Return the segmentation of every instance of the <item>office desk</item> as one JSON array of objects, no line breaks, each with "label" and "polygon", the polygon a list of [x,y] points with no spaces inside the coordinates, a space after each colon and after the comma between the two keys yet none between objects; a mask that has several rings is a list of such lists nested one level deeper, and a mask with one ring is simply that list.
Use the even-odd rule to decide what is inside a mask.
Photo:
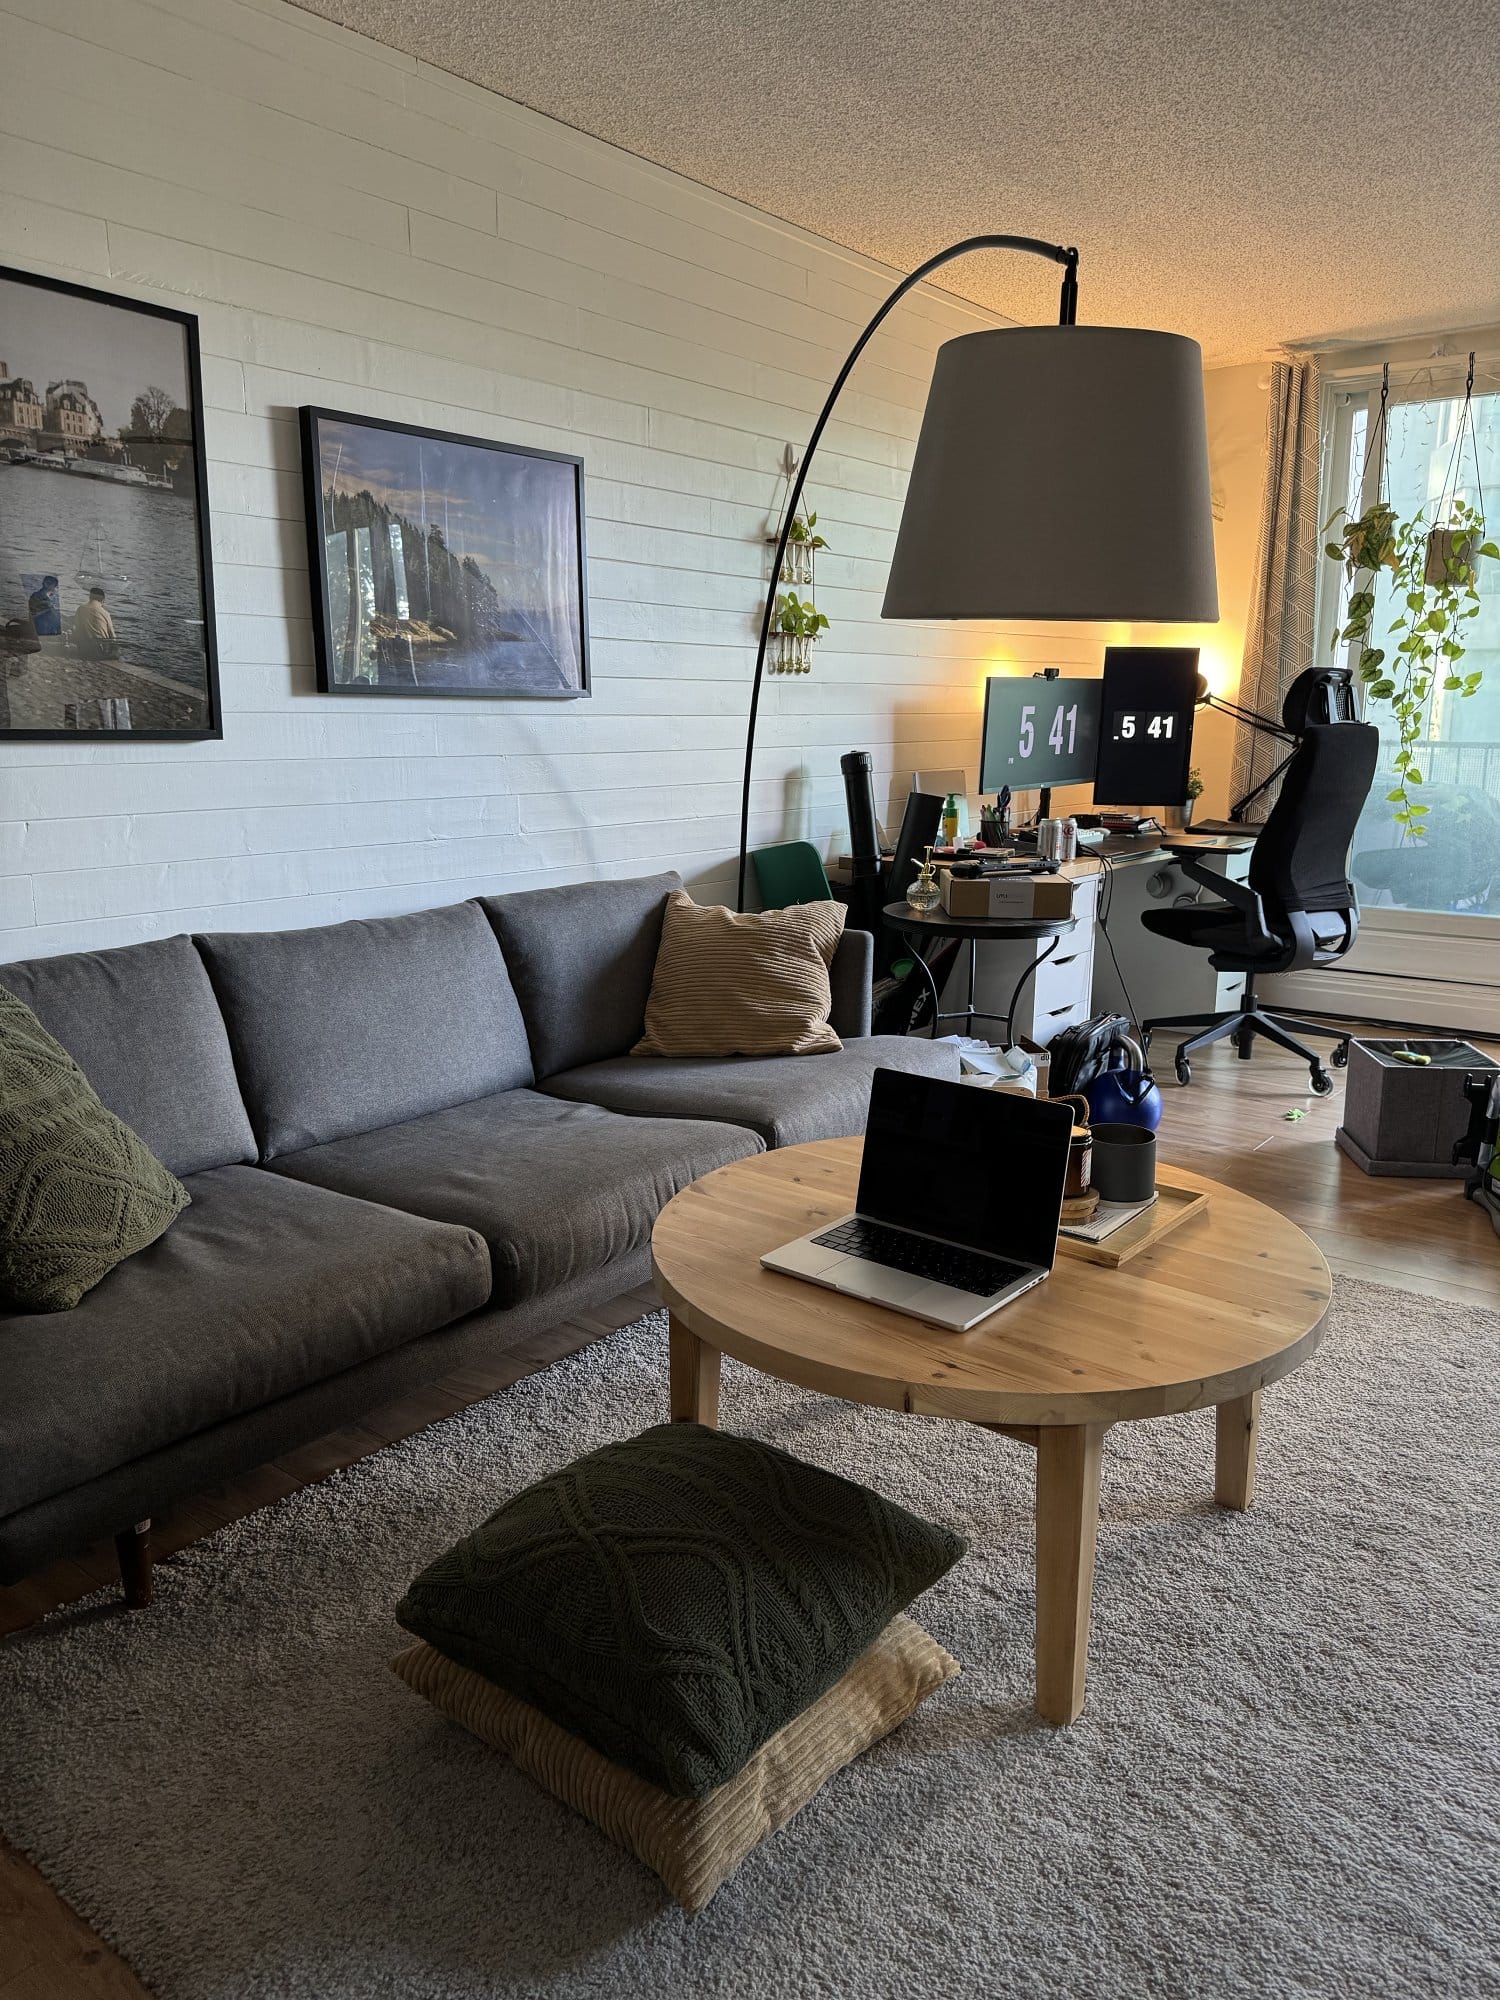
[{"label": "office desk", "polygon": [[[971,992],[966,992],[957,970],[948,984],[949,1012],[966,1015],[972,997],[974,1018],[1009,1022],[1012,1031],[1043,1047],[1062,1031],[1104,1011],[1142,1018],[1198,1012],[1205,1018],[1238,1004],[1244,977],[1215,972],[1204,953],[1177,946],[1148,932],[1140,920],[1143,910],[1206,894],[1182,875],[1175,856],[1191,852],[1235,880],[1245,877],[1253,836],[1205,837],[1167,831],[1144,835],[1110,834],[1061,870],[1076,881],[1075,928],[1063,945],[1051,941],[1043,951],[1015,930],[990,932],[983,955],[971,942]],[[842,857],[827,868],[836,895],[850,883],[848,861]],[[1103,897],[1108,931],[1100,943],[1099,902]]]},{"label": "office desk", "polygon": [[[935,1035],[946,1020],[965,1019],[965,1033],[972,1038],[975,1018],[1005,1021],[1005,1048],[1013,1045],[1015,1012],[1024,988],[1064,935],[1077,927],[1078,918],[986,918],[953,916],[939,909],[928,912],[913,911],[904,900],[883,906],[882,919],[888,926],[914,941],[913,957],[925,973],[933,1005]],[[1049,941],[1040,953],[1033,953],[1020,973],[1004,1015],[976,1006],[978,946],[981,941],[1033,943],[1044,939]],[[944,1013],[936,980],[921,950],[922,940],[947,937],[969,941],[967,1006]]]}]

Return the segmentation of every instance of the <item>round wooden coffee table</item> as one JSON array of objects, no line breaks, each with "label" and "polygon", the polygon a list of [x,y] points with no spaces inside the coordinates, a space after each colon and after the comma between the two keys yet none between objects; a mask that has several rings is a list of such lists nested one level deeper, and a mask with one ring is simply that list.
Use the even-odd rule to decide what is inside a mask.
[{"label": "round wooden coffee table", "polygon": [[1252,1504],[1261,1390],[1298,1366],[1316,1347],[1332,1290],[1327,1263],[1308,1236],[1272,1209],[1204,1177],[1163,1166],[1160,1181],[1208,1193],[1207,1209],[1116,1270],[1085,1260],[1064,1238],[1051,1278],[967,1333],[956,1334],[760,1267],[759,1256],[853,1209],[862,1141],[840,1140],[797,1146],[735,1162],[690,1185],[663,1208],[652,1237],[656,1282],[671,1314],[670,1397],[672,1420],[717,1423],[720,1354],[724,1351],[769,1374],[852,1401],[976,1423],[1036,1449],[1036,1695],[1039,1712],[1053,1723],[1070,1723],[1083,1708],[1103,1437],[1110,1424],[1217,1407],[1215,1498],[1238,1510]]}]

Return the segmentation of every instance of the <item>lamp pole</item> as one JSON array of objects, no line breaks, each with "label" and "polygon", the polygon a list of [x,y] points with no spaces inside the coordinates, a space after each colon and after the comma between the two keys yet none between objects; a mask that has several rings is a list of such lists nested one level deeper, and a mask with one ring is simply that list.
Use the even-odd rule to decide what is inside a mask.
[{"label": "lamp pole", "polygon": [[843,364],[818,415],[792,485],[776,544],[766,605],[760,631],[749,709],[742,795],[738,867],[737,910],[745,910],[751,782],[759,701],[781,567],[811,462],[838,397],[863,350],[892,309],[913,288],[945,264],[972,252],[989,249],[1017,250],[1064,265],[1058,324],[1076,324],[1078,250],[1017,234],[986,234],[967,238],[932,256],[900,282],[869,321]]}]

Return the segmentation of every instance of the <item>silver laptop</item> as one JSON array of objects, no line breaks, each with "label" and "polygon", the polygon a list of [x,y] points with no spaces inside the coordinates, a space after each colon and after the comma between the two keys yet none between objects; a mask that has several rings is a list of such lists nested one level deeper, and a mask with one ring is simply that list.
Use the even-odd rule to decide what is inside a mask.
[{"label": "silver laptop", "polygon": [[884,1069],[875,1070],[855,1212],[762,1256],[761,1265],[956,1331],[966,1330],[1047,1278],[1055,1260],[1072,1125],[1068,1106]]}]

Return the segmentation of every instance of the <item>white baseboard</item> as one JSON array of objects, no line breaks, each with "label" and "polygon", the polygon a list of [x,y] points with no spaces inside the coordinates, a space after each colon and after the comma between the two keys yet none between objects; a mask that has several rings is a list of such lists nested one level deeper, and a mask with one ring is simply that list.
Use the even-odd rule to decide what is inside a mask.
[{"label": "white baseboard", "polygon": [[1258,996],[1268,1008],[1295,1012],[1300,1009],[1355,1021],[1441,1028],[1451,1032],[1500,1035],[1500,985],[1457,982],[1391,974],[1331,969],[1265,978],[1258,986]]}]

